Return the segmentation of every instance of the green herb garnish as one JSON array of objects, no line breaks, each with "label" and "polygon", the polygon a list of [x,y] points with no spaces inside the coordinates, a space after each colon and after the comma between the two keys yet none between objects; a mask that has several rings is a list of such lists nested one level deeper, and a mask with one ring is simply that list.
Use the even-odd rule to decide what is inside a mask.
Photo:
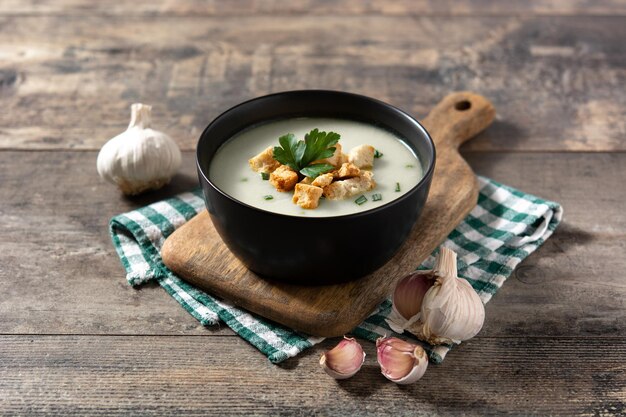
[{"label": "green herb garnish", "polygon": [[365,195],[360,195],[355,201],[355,202],[357,205],[361,205],[365,203],[367,201],[367,197],[366,199]]},{"label": "green herb garnish", "polygon": [[377,193],[372,195],[372,200],[374,201],[378,201],[382,200],[382,195]]},{"label": "green herb garnish", "polygon": [[241,182],[247,182],[248,180],[248,178],[244,177],[241,179]]},{"label": "green herb garnish", "polygon": [[260,175],[263,181],[264,180],[268,180],[270,176],[268,173],[262,172]]},{"label": "green herb garnish", "polygon": [[272,200],[273,198],[273,196],[271,195],[267,195],[263,196],[263,199],[266,200]]},{"label": "green herb garnish", "polygon": [[279,146],[274,147],[273,152],[274,159],[307,177],[314,178],[324,173],[336,169],[332,164],[322,163],[312,164],[313,161],[329,158],[334,155],[336,148],[332,146],[336,144],[340,139],[340,135],[334,132],[321,132],[316,128],[306,134],[304,140],[297,140],[294,134],[290,133],[279,137]]},{"label": "green herb garnish", "polygon": [[381,158],[383,155],[384,154],[380,152],[376,149],[375,148],[374,157],[375,158]]},{"label": "green herb garnish", "polygon": [[412,168],[415,166],[412,164],[408,164],[404,166],[407,168]]},{"label": "green herb garnish", "polygon": [[400,192],[401,191],[400,187],[400,183],[398,181],[396,184],[395,190],[396,192]]}]

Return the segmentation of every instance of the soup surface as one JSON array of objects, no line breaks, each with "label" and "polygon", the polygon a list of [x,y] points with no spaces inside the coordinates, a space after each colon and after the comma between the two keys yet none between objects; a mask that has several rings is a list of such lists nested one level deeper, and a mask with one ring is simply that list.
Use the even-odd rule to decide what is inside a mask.
[{"label": "soup surface", "polygon": [[[264,210],[287,215],[311,217],[324,217],[345,215],[369,210],[393,201],[404,194],[417,184],[423,178],[423,171],[417,156],[399,137],[389,131],[373,125],[344,119],[316,118],[295,118],[271,122],[253,127],[235,135],[220,147],[211,162],[209,176],[211,181],[225,193],[244,203]],[[322,200],[316,209],[304,209],[292,202],[293,192],[278,192],[267,180],[263,180],[260,174],[251,170],[248,160],[270,146],[278,146],[278,137],[292,132],[299,140],[304,139],[304,135],[315,128],[324,131],[332,131],[341,135],[339,142],[347,154],[352,147],[364,144],[371,145],[383,154],[381,158],[376,158],[372,170],[377,185],[373,190],[362,193],[368,200],[360,205],[354,202],[362,194],[343,200]],[[379,194],[383,198],[377,202],[372,199],[372,194]]]}]

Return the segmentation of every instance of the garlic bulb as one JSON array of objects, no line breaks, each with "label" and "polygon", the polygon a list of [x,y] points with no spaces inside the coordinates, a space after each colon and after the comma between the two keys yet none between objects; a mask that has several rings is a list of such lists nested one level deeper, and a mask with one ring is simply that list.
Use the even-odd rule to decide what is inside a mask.
[{"label": "garlic bulb", "polygon": [[380,365],[382,374],[388,379],[398,384],[410,384],[420,379],[424,374],[428,365],[428,359],[425,351],[421,346],[415,345],[394,337],[379,338],[376,342],[377,350],[377,358]]},{"label": "garlic bulb", "polygon": [[365,354],[360,344],[353,338],[348,338],[344,336],[344,339],[334,348],[328,351],[322,355],[319,362],[327,374],[336,379],[348,379],[359,371],[365,359]]},{"label": "garlic bulb", "polygon": [[170,137],[163,133],[150,128],[151,116],[151,106],[136,103],[131,106],[131,121],[126,131],[109,140],[100,150],[97,160],[97,169],[100,176],[111,183],[117,184],[124,194],[133,195],[151,189],[157,189],[167,184],[180,167],[181,163],[181,154],[177,145]]},{"label": "garlic bulb", "polygon": [[448,248],[442,247],[436,258],[436,263],[434,269],[429,271],[419,271],[400,280],[394,292],[392,312],[386,321],[393,330],[399,333],[407,330],[421,339],[435,345],[457,343],[472,338],[481,330],[485,315],[484,306],[478,295],[469,282],[457,277],[456,253]]}]

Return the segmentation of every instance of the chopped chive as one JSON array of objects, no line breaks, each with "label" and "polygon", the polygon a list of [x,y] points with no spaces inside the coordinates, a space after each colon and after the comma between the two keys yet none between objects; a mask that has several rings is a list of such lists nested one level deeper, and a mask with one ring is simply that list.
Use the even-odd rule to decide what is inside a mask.
[{"label": "chopped chive", "polygon": [[400,183],[398,182],[396,183],[395,192],[399,192],[401,191],[400,187]]},{"label": "chopped chive", "polygon": [[263,199],[266,200],[272,200],[273,198],[273,196],[271,195],[267,195],[263,196]]},{"label": "chopped chive", "polygon": [[383,153],[380,152],[376,149],[375,148],[374,158],[379,158],[383,156]]},{"label": "chopped chive", "polygon": [[407,168],[412,168],[415,166],[412,164],[408,164],[404,166]]},{"label": "chopped chive", "polygon": [[382,200],[382,195],[377,193],[372,195],[372,200],[374,201],[378,201]]},{"label": "chopped chive", "polygon": [[264,180],[268,180],[270,176],[269,175],[268,173],[262,172],[260,175],[263,181]]},{"label": "chopped chive", "polygon": [[248,178],[245,178],[245,177],[241,179],[241,182],[247,182],[248,180]]},{"label": "chopped chive", "polygon": [[364,195],[360,195],[355,201],[355,202],[357,205],[361,205],[365,203],[367,200],[367,199]]}]

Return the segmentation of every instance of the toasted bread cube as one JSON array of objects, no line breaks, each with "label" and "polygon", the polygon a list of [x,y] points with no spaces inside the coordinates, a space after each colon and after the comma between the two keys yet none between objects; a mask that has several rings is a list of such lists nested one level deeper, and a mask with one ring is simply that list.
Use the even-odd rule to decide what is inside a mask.
[{"label": "toasted bread cube", "polygon": [[298,183],[295,187],[295,191],[292,199],[293,203],[297,204],[301,207],[305,209],[313,209],[317,208],[319,204],[319,200],[323,193],[322,188],[316,186]]},{"label": "toasted bread cube", "polygon": [[305,177],[298,183],[308,185],[312,184],[313,180],[313,179],[309,177]]},{"label": "toasted bread cube", "polygon": [[311,162],[314,164],[323,163],[327,163],[336,167],[337,167],[341,166],[342,162],[342,147],[340,143],[338,143],[332,146],[336,148],[334,153],[331,157],[324,159],[318,160]]},{"label": "toasted bread cube", "polygon": [[261,173],[270,173],[277,169],[281,164],[273,158],[273,148],[274,147],[270,146],[254,157],[249,160],[249,164],[253,171]]},{"label": "toasted bread cube", "polygon": [[332,173],[326,173],[321,175],[320,175],[314,179],[311,183],[314,186],[320,187],[324,187],[328,185],[333,181],[334,177]]},{"label": "toasted bread cube", "polygon": [[374,146],[368,145],[360,145],[350,150],[348,157],[349,161],[355,165],[359,168],[370,168],[373,166],[375,150]]},{"label": "toasted bread cube", "polygon": [[343,163],[339,169],[339,170],[332,172],[335,178],[343,179],[355,177],[360,175],[361,170],[355,165],[351,163]]},{"label": "toasted bread cube", "polygon": [[338,200],[348,198],[357,194],[372,190],[376,185],[371,171],[361,171],[359,176],[343,180],[336,181],[323,188],[323,192],[325,197],[330,200]]},{"label": "toasted bread cube", "polygon": [[294,187],[298,181],[298,176],[296,172],[287,165],[281,165],[270,174],[269,182],[280,192],[291,191]]}]

